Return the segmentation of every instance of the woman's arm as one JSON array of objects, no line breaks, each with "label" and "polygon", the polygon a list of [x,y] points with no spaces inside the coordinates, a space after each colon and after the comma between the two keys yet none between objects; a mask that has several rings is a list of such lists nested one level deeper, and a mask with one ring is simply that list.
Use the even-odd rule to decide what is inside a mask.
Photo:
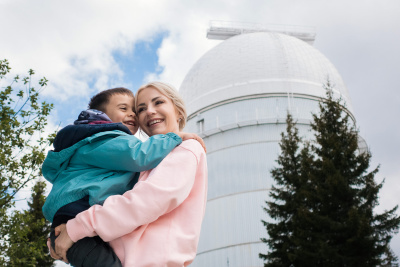
[{"label": "woman's arm", "polygon": [[140,226],[150,223],[179,206],[188,196],[193,186],[197,169],[198,162],[198,158],[204,155],[204,150],[197,141],[190,140],[185,142],[185,146],[182,145],[174,149],[156,168],[152,170],[148,178],[144,181],[139,181],[132,190],[128,191],[123,196],[112,196],[106,199],[103,206],[95,205],[89,209],[77,215],[75,219],[68,221],[67,226],[68,234],[75,243],[79,239],[89,236],[99,235],[104,241],[108,242],[131,232]]}]

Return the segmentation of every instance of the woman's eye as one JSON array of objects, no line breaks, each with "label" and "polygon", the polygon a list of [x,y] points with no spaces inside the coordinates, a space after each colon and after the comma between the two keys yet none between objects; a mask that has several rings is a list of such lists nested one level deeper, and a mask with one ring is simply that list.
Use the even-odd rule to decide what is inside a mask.
[{"label": "woman's eye", "polygon": [[141,113],[144,109],[145,108],[140,108],[137,110],[137,114]]},{"label": "woman's eye", "polygon": [[164,101],[158,100],[154,103],[157,105],[164,103]]}]

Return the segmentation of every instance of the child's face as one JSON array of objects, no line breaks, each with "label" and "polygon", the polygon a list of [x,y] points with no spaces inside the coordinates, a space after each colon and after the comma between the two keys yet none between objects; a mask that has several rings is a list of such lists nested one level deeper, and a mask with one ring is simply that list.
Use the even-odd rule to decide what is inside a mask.
[{"label": "child's face", "polygon": [[131,96],[123,94],[113,94],[109,100],[109,102],[106,107],[106,111],[105,112],[112,122],[122,122],[134,135],[137,131],[139,126],[136,120],[136,116],[134,112],[134,98]]}]

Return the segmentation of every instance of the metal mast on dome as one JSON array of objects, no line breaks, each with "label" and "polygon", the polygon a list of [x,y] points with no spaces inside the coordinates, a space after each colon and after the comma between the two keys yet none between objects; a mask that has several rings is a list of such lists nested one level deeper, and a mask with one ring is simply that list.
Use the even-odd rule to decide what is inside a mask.
[{"label": "metal mast on dome", "polygon": [[210,22],[210,27],[207,31],[207,39],[225,40],[236,35],[247,33],[260,32],[272,32],[281,33],[298,38],[298,39],[302,40],[311,45],[313,45],[316,35],[314,27],[303,26],[289,25],[281,25],[267,24],[269,25],[259,24],[238,22],[220,21],[215,20]]}]

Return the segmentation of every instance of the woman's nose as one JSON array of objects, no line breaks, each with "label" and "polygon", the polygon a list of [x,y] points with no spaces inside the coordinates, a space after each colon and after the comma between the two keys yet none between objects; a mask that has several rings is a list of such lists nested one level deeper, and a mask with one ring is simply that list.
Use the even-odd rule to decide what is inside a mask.
[{"label": "woman's nose", "polygon": [[146,110],[146,113],[149,114],[154,114],[155,112],[155,110],[153,106],[148,106]]}]

